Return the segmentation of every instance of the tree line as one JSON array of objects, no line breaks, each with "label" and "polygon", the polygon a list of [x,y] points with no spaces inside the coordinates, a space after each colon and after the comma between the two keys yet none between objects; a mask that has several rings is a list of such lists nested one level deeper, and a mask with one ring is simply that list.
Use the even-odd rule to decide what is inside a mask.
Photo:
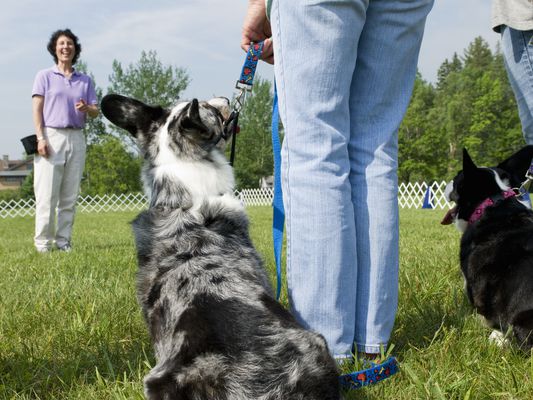
[{"label": "tree line", "polygon": [[[436,83],[428,83],[418,72],[411,101],[404,119],[399,128],[399,182],[449,180],[461,167],[462,148],[466,147],[476,162],[485,165],[494,165],[524,144],[516,103],[507,77],[501,52],[498,47],[494,52],[483,38],[477,36],[461,55],[455,54],[440,65]],[[140,174],[141,161],[134,141],[129,134],[105,122],[101,113],[97,118],[88,120],[85,130],[88,145],[86,166],[82,183],[82,195],[90,195],[141,191]],[[257,78],[252,93],[248,96],[240,115],[241,130],[237,137],[235,172],[238,189],[258,187],[261,178],[273,174],[272,148],[270,135],[273,89],[270,81]],[[148,104],[156,104],[169,107],[176,103],[190,82],[187,72],[182,68],[162,65],[155,51],[143,51],[138,61],[125,67],[114,59],[106,93],[117,93],[138,99]],[[16,197],[28,197],[33,195],[31,175],[24,184]],[[91,75],[86,64],[80,61],[77,68]],[[105,91],[97,85],[96,90],[100,101]]]},{"label": "tree line", "polygon": [[455,53],[451,60],[446,59],[439,68],[436,84],[432,84],[425,81],[421,76],[417,75],[412,98],[408,110],[399,130],[399,182],[432,181],[450,180],[462,166],[462,150],[464,146],[476,162],[482,165],[494,165],[525,144],[522,134],[516,102],[508,80],[501,52],[498,47],[493,53],[485,40],[478,36],[469,45],[461,57]]}]

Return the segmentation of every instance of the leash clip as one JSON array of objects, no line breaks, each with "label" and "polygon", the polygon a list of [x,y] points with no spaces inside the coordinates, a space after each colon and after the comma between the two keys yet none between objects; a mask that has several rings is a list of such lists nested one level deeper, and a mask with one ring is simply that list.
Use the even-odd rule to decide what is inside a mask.
[{"label": "leash clip", "polygon": [[[246,98],[246,94],[248,90],[249,89],[244,89],[242,87],[235,97],[234,102],[234,107],[233,105],[234,112],[240,112],[244,104],[244,102]],[[238,90],[240,82],[237,81],[236,89],[237,88]],[[251,91],[251,86],[249,90]]]},{"label": "leash clip", "polygon": [[533,159],[528,169],[525,174],[525,176],[526,180],[524,181],[520,187],[521,192],[523,189],[525,192],[529,192],[529,189],[533,180]]}]

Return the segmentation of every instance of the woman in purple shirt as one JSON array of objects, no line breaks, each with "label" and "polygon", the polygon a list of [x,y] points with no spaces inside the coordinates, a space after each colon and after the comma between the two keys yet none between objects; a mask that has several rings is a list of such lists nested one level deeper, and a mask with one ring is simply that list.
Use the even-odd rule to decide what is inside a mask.
[{"label": "woman in purple shirt", "polygon": [[[97,97],[94,86],[89,76],[75,70],[73,66],[79,58],[81,47],[77,37],[68,29],[53,32],[47,47],[55,62],[53,67],[38,72],[35,78],[32,93],[32,106],[33,120],[38,141],[38,152],[34,160],[34,187],[36,202],[36,220],[34,244],[38,252],[49,252],[54,242],[57,248],[62,251],[71,251],[71,236],[76,202],[85,162],[86,145],[83,130],[87,116],[94,117],[99,114]],[[54,229],[57,208],[57,230]]]}]

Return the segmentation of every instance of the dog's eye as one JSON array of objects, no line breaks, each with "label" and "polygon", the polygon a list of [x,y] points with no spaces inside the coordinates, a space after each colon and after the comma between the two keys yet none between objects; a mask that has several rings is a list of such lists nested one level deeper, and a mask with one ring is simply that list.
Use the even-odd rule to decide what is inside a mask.
[{"label": "dog's eye", "polygon": [[217,109],[215,107],[215,112],[218,117],[222,120],[224,120],[222,113]]}]

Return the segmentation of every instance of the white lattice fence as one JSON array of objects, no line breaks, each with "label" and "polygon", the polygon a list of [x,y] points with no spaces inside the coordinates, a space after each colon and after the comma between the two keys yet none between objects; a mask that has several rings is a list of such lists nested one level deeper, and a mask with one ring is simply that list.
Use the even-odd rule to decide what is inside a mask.
[{"label": "white lattice fence", "polygon": [[122,194],[118,195],[114,194],[110,195],[102,195],[104,196],[97,195],[93,197],[89,196],[79,198],[77,204],[77,209],[83,212],[93,212],[124,211],[131,211],[140,210],[146,208],[147,198],[141,193],[130,193],[128,194]]},{"label": "white lattice fence", "polygon": [[244,189],[241,191],[236,191],[235,194],[246,206],[256,206],[271,205],[273,200],[273,189],[267,188],[259,188],[257,189]]},{"label": "white lattice fence", "polygon": [[[98,213],[112,211],[137,211],[146,208],[147,204],[146,197],[141,193],[128,193],[130,194],[85,196],[78,199],[77,206],[77,211],[90,213],[94,212]],[[446,186],[446,182],[434,182],[429,185],[426,183],[403,183],[399,185],[398,201],[400,208],[421,208],[424,202],[424,198],[429,186],[431,191],[431,203],[433,207],[442,209],[450,206],[444,196],[444,190]],[[22,216],[31,216],[35,215],[35,203],[33,199],[23,200],[0,201],[0,218],[8,218]],[[241,191],[236,191],[235,196],[240,199],[245,206],[258,206],[271,205],[273,200],[273,190],[268,188],[261,188],[257,189],[245,189]]]},{"label": "white lattice fence", "polygon": [[[444,193],[447,183],[446,181],[438,182],[435,181],[429,185],[425,182],[419,183],[418,182],[412,183],[401,183],[399,186],[398,200],[400,208],[422,208],[426,194],[429,196],[428,204],[432,205],[432,208],[438,208],[443,209],[451,206],[446,199]],[[427,192],[429,187],[430,189],[429,194]]]}]

